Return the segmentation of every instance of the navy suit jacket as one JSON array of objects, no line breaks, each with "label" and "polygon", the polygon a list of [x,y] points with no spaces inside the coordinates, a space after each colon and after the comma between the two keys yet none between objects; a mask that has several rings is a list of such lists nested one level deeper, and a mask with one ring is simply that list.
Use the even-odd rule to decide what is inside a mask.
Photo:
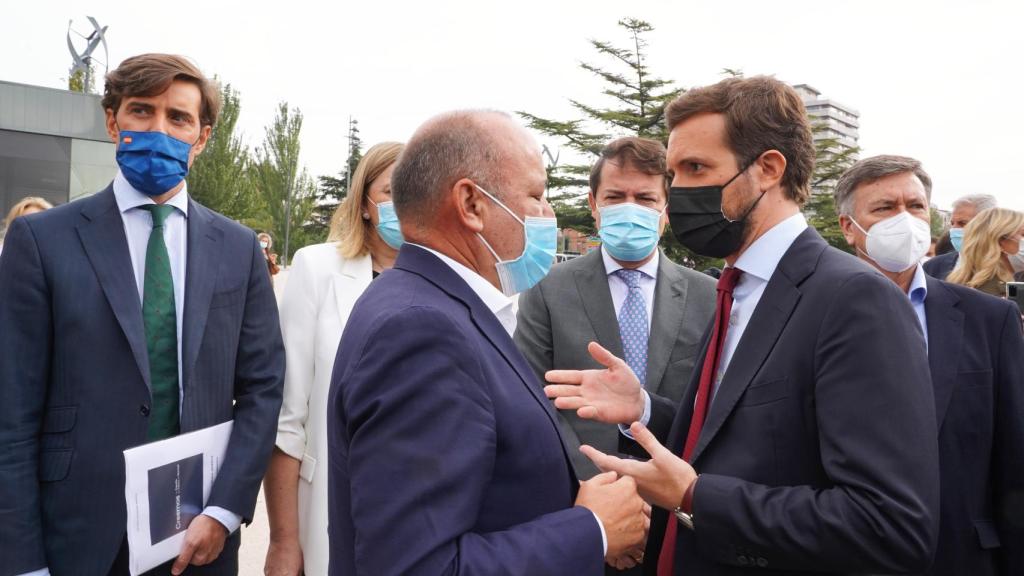
[{"label": "navy suit jacket", "polygon": [[1012,303],[966,287],[928,278],[925,304],[931,369],[939,427],[941,501],[939,541],[934,565],[929,574],[938,576],[1024,575],[1024,340],[1019,312]]},{"label": "navy suit jacket", "polygon": [[956,250],[933,257],[923,264],[923,269],[929,276],[941,280],[945,280],[953,270],[958,260],[959,254]]},{"label": "navy suit jacket", "polygon": [[[675,573],[688,576],[750,574],[751,567],[762,573],[845,573],[925,571],[931,564],[938,528],[939,492],[935,408],[923,335],[906,294],[870,266],[829,246],[809,227],[793,242],[772,275],[735,351],[711,405],[691,460],[699,476],[693,498],[694,531],[680,526],[675,544]],[[681,453],[693,411],[699,373],[695,373],[672,424],[672,408],[655,404],[650,427],[676,455]],[[654,510],[644,566],[653,574],[669,516],[664,510]]]},{"label": "navy suit jacket", "polygon": [[537,378],[493,313],[451,268],[425,249],[405,244],[393,268],[376,279],[357,302],[340,341],[328,400],[330,575],[335,576],[371,576],[464,574],[599,575],[603,573],[602,536],[591,511],[573,506],[578,484],[560,439],[556,417]]},{"label": "navy suit jacket", "polygon": [[[110,187],[94,196],[16,220],[7,235],[0,263],[0,554],[0,575],[18,574],[47,566],[54,575],[107,574],[126,535],[123,450],[146,442],[150,398],[148,361],[140,301],[121,216]],[[190,200],[189,205],[181,383],[184,391],[180,422],[182,433],[234,419],[233,434],[208,502],[250,519],[274,439],[281,398],[284,358],[276,306],[266,266],[254,233]],[[204,573],[232,573],[239,542],[232,536],[218,562],[224,569],[207,568]]]}]

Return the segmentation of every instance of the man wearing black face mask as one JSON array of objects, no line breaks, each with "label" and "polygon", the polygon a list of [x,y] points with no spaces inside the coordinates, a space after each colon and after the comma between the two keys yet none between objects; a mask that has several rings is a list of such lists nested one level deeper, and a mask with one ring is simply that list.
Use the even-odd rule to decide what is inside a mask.
[{"label": "man wearing black face mask", "polygon": [[668,212],[672,229],[682,244],[701,254],[726,258],[718,287],[718,307],[701,356],[701,368],[691,381],[677,413],[657,400],[645,411],[646,396],[626,364],[592,342],[591,353],[607,370],[549,372],[547,392],[561,409],[576,409],[580,417],[632,425],[621,449],[651,455],[648,462],[625,460],[583,447],[598,467],[634,477],[643,496],[655,506],[646,554],[651,575],[747,574],[750,567],[780,573],[914,572],[926,570],[934,553],[938,519],[938,464],[934,404],[923,337],[908,299],[888,280],[856,258],[829,247],[806,222],[799,209],[808,197],[814,150],[805,110],[794,90],[770,77],[728,80],[683,94],[667,108],[670,138],[667,157],[673,178]]}]

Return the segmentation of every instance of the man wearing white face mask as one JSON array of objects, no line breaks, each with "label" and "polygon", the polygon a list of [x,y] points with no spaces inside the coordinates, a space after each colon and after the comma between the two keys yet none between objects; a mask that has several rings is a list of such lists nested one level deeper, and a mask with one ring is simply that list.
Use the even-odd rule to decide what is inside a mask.
[{"label": "man wearing white face mask", "polygon": [[537,142],[505,113],[472,111],[443,114],[422,125],[407,144],[391,176],[392,196],[404,240],[393,269],[373,282],[354,307],[339,345],[328,400],[330,575],[463,574],[503,573],[529,575],[599,574],[606,557],[617,557],[642,542],[646,526],[643,503],[632,479],[606,474],[579,483],[561,441],[555,413],[541,391],[541,384],[511,340],[516,320],[510,296],[537,284],[555,260],[556,221],[544,195],[546,175]]},{"label": "man wearing white face mask", "polygon": [[929,575],[1007,575],[1024,573],[1024,503],[1024,346],[1018,312],[1012,304],[980,292],[926,276],[917,260],[927,251],[931,181],[917,160],[898,156],[879,156],[859,161],[839,179],[835,198],[844,235],[862,259],[874,265],[908,294],[927,340],[939,431],[940,463],[940,532],[935,560]]},{"label": "man wearing white face mask", "polygon": [[[600,368],[584,346],[593,340],[627,362],[643,383],[648,394],[677,404],[693,371],[703,333],[714,311],[715,285],[713,278],[673,263],[657,247],[666,224],[667,187],[665,149],[659,141],[626,136],[607,144],[591,170],[589,204],[602,241],[601,248],[555,267],[546,278],[521,296],[515,341],[541,379],[548,370]],[[573,410],[559,410],[559,423],[578,477],[590,478],[600,471],[578,448],[585,443],[608,453],[618,452],[619,434],[615,425],[579,418]],[[632,562],[628,556],[617,564],[624,568]]]}]

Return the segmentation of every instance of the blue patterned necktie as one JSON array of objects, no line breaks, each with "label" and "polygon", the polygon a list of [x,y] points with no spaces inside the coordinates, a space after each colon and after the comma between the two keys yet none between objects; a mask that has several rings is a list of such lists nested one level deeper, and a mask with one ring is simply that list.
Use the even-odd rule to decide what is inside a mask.
[{"label": "blue patterned necktie", "polygon": [[620,333],[626,362],[636,375],[643,386],[646,382],[649,330],[647,308],[643,293],[640,287],[640,281],[643,273],[637,270],[619,269],[614,273],[624,281],[628,288],[628,294],[621,307],[618,318]]}]

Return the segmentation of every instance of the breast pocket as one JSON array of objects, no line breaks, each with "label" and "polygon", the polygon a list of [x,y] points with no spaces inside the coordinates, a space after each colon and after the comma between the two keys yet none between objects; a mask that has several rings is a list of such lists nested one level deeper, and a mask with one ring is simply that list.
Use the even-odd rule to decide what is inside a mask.
[{"label": "breast pocket", "polygon": [[790,393],[787,378],[783,377],[764,381],[752,383],[745,391],[743,395],[738,402],[738,406],[747,407],[759,406],[772,403],[789,397]]}]

